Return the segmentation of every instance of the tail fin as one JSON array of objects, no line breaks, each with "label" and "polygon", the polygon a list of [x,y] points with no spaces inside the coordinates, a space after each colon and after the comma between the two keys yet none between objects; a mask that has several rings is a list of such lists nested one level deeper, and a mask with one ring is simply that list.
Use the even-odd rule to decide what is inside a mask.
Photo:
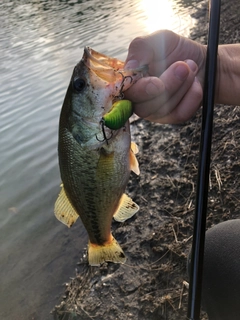
[{"label": "tail fin", "polygon": [[120,246],[114,237],[112,237],[111,243],[107,243],[103,245],[92,244],[89,240],[88,251],[88,260],[90,265],[93,266],[98,266],[105,262],[122,263],[126,262],[126,258],[124,253]]}]

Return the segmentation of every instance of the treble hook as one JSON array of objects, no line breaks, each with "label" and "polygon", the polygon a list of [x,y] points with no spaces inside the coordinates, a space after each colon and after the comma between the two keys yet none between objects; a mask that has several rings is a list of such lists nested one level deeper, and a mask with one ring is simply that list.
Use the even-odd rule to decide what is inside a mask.
[{"label": "treble hook", "polygon": [[99,142],[103,142],[106,141],[107,145],[108,143],[108,141],[112,138],[113,134],[112,130],[111,132],[111,136],[108,138],[107,138],[104,126],[104,121],[103,118],[100,122],[100,123],[102,127],[102,131],[104,139],[102,140],[100,140],[97,136],[96,134],[96,138]]},{"label": "treble hook", "polygon": [[120,73],[123,79],[122,80],[120,87],[119,96],[116,97],[122,100],[124,97],[124,93],[122,92],[124,87],[124,83],[127,78],[130,78],[130,82],[131,84],[133,80],[132,76],[124,76],[122,72],[118,71],[118,73]]}]

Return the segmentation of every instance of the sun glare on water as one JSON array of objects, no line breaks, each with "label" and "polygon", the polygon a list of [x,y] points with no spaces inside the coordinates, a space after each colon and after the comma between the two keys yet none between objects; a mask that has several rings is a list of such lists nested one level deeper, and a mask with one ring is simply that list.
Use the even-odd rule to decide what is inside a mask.
[{"label": "sun glare on water", "polygon": [[145,13],[144,26],[145,30],[149,33],[162,29],[168,29],[176,32],[183,35],[188,36],[190,28],[194,25],[194,20],[190,17],[189,9],[185,9],[180,6],[178,1],[174,0],[139,0],[139,9]]}]

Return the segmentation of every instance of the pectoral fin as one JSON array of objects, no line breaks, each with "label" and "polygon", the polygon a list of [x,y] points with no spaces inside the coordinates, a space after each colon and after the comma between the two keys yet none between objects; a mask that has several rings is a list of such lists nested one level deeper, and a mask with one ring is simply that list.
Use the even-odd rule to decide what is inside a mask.
[{"label": "pectoral fin", "polygon": [[62,188],[58,197],[55,204],[54,211],[56,218],[64,224],[70,227],[73,225],[79,216],[71,204],[66,194],[63,185]]},{"label": "pectoral fin", "polygon": [[130,168],[134,173],[138,175],[140,174],[139,165],[137,159],[135,155],[136,154],[138,153],[138,149],[137,145],[133,142],[131,142],[130,157]]},{"label": "pectoral fin", "polygon": [[115,220],[119,222],[123,222],[130,218],[139,210],[139,206],[129,197],[125,194],[124,193],[122,197],[121,197],[119,205],[117,210],[113,216]]}]

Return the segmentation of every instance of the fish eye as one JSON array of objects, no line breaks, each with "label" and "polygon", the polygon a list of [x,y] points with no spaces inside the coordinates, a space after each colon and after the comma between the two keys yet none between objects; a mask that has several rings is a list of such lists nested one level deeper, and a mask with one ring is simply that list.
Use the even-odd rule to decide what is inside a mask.
[{"label": "fish eye", "polygon": [[84,79],[80,78],[77,78],[73,80],[73,89],[74,87],[75,91],[80,92],[84,89],[86,85],[86,81]]}]

